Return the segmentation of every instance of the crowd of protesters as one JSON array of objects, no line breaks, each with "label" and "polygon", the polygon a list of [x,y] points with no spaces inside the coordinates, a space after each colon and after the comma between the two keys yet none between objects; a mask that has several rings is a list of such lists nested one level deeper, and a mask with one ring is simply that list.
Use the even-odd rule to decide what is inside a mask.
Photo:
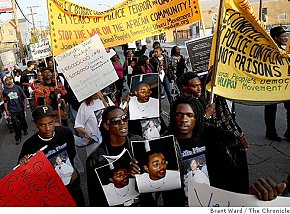
[{"label": "crowd of protesters", "polygon": [[[63,76],[59,74],[53,58],[43,61],[28,61],[26,70],[22,71],[16,66],[10,71],[4,68],[4,73],[1,77],[2,84],[1,95],[4,102],[3,111],[5,118],[11,118],[16,144],[21,144],[22,134],[28,135],[26,113],[28,106],[31,112],[33,120],[38,131],[24,143],[19,158],[19,163],[26,163],[30,154],[34,153],[45,145],[50,145],[44,151],[47,157],[53,159],[52,151],[56,148],[62,148],[61,152],[66,154],[73,168],[70,182],[65,185],[79,206],[86,206],[80,184],[79,173],[85,169],[76,165],[80,164],[75,146],[85,147],[87,156],[86,167],[89,202],[88,206],[110,206],[99,183],[95,169],[105,164],[106,160],[105,156],[118,156],[125,147],[134,158],[130,142],[134,140],[150,140],[148,136],[141,130],[145,123],[157,125],[157,137],[173,135],[178,153],[178,163],[181,170],[181,182],[186,174],[182,169],[183,160],[187,150],[191,150],[198,146],[206,148],[206,157],[209,179],[211,186],[234,192],[255,195],[261,200],[272,200],[287,190],[286,183],[275,184],[272,180],[261,178],[251,185],[249,183],[248,169],[246,153],[249,144],[243,132],[236,122],[234,112],[229,108],[225,99],[216,95],[213,104],[209,102],[206,95],[205,84],[197,74],[187,71],[185,59],[181,54],[178,46],[172,47],[170,55],[162,48],[159,42],[154,42],[152,50],[146,55],[147,46],[143,46],[136,50],[123,46],[125,62],[121,63],[119,54],[114,55],[111,60],[118,76],[118,80],[106,88],[79,102]],[[129,120],[128,109],[123,103],[130,100],[130,94],[124,93],[126,84],[130,88],[131,77],[135,75],[159,74],[159,100],[167,97],[170,108],[169,124],[164,123],[164,117],[152,118],[155,120]],[[133,202],[123,206],[188,206],[187,196],[184,191],[184,181],[181,188],[167,191],[140,194]],[[133,177],[140,172],[141,166],[133,159],[127,176]],[[176,98],[172,94],[172,85],[178,86],[180,93]],[[68,128],[68,118],[73,124],[73,129]],[[150,87],[145,85],[146,89],[150,95]]]}]

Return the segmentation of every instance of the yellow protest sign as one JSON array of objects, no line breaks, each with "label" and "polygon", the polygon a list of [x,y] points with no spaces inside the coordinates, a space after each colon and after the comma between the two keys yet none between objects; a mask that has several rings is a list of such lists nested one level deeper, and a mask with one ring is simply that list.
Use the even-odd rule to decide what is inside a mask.
[{"label": "yellow protest sign", "polygon": [[57,55],[69,49],[86,40],[98,33],[105,47],[111,47],[135,41],[140,39],[159,34],[165,31],[183,26],[201,20],[201,14],[198,0],[127,0],[104,12],[99,12],[70,2],[65,0],[48,0],[48,7],[50,27],[51,37],[51,42],[53,55]]},{"label": "yellow protest sign", "polygon": [[[218,53],[216,78],[214,83],[215,87],[215,94],[222,96],[226,98],[238,101],[246,101],[262,103],[290,100],[290,55],[286,55],[286,52],[279,48],[260,23],[252,8],[249,4],[248,0],[225,0],[223,15],[221,21],[221,26],[219,47],[217,51],[213,49],[211,54]],[[213,61],[211,57],[211,65],[213,65]],[[206,87],[210,89],[210,83]],[[213,40],[213,47],[216,39]]]}]

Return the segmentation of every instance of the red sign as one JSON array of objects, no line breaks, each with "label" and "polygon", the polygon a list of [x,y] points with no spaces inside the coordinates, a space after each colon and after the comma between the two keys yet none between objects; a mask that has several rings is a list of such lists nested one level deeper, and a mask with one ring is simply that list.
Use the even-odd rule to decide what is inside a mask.
[{"label": "red sign", "polygon": [[11,0],[0,0],[0,13],[9,12],[13,12],[13,10]]},{"label": "red sign", "polygon": [[2,179],[0,181],[0,206],[11,207],[45,207],[76,206],[74,201],[67,189],[47,158],[46,157],[43,152],[39,152],[29,160],[27,164],[23,164]]}]

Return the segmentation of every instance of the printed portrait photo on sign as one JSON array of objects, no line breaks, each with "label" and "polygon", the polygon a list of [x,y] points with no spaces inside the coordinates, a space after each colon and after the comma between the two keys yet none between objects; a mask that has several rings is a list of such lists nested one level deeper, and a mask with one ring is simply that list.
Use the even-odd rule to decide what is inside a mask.
[{"label": "printed portrait photo on sign", "polygon": [[130,93],[131,93],[129,104],[129,114],[130,120],[146,119],[159,117],[160,113],[159,106],[159,79],[158,74],[144,74],[132,76],[131,81]]},{"label": "printed portrait photo on sign", "polygon": [[135,158],[138,162],[139,166],[141,170],[141,174],[136,175],[136,180],[139,192],[142,193],[164,191],[170,190],[177,189],[181,187],[180,171],[178,165],[176,151],[174,145],[174,140],[173,136],[168,136],[153,140],[139,141],[133,141],[131,142]]},{"label": "printed portrait photo on sign", "polygon": [[198,183],[203,183],[209,185],[210,185],[210,181],[209,180],[207,167],[206,163],[206,159],[204,154],[200,155],[190,159],[187,159],[184,163],[185,172],[187,172],[184,176],[184,188],[186,196],[188,196],[188,189],[189,183],[191,180]]},{"label": "printed portrait photo on sign", "polygon": [[125,148],[120,155],[116,156],[103,156],[108,160],[108,164],[102,166],[95,169],[95,173],[96,172],[105,194],[106,198],[108,202],[109,206],[118,206],[116,205],[131,206],[136,201],[134,200],[139,194],[136,189],[136,182],[134,177],[129,177],[129,170],[131,159],[129,152]]},{"label": "printed portrait photo on sign", "polygon": [[62,180],[64,184],[64,185],[68,185],[70,182],[74,169],[70,161],[66,150],[65,150],[62,152],[57,154],[52,157],[49,158],[49,160],[53,166],[54,166],[55,170]]},{"label": "printed portrait photo on sign", "polygon": [[161,126],[161,122],[159,118],[150,118],[152,119],[142,120],[140,121],[142,129],[142,136],[147,140],[155,139],[160,137]]}]

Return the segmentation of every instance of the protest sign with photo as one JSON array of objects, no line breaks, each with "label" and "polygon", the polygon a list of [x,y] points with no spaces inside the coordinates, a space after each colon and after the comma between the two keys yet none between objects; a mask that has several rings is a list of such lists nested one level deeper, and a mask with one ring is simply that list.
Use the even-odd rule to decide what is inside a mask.
[{"label": "protest sign with photo", "polygon": [[[262,26],[248,0],[225,0],[224,5],[224,12],[222,16],[221,29],[219,37],[219,43],[217,43],[217,33],[214,34],[210,64],[211,66],[218,65],[213,77],[215,81],[207,85],[208,90],[214,85],[216,94],[229,99],[249,104],[266,104],[270,102],[276,102],[290,100],[290,55],[287,55],[285,51],[279,48],[275,42],[267,32],[265,28]],[[218,54],[217,62],[214,62],[214,53]],[[218,51],[215,44],[218,45]]]},{"label": "protest sign with photo", "polygon": [[75,202],[64,185],[62,181],[51,164],[44,154],[43,152],[38,152],[36,155],[30,158],[27,164],[22,164],[9,174],[0,180],[0,207],[67,207],[76,206]]},{"label": "protest sign with photo", "polygon": [[171,134],[171,136],[167,136],[156,139],[143,141],[131,141],[135,160],[136,159],[141,170],[141,174],[135,175],[138,188],[139,192],[142,193],[164,191],[170,190],[177,189],[181,187],[180,173],[175,146],[174,145],[174,138]]},{"label": "protest sign with photo", "polygon": [[124,149],[119,155],[115,156],[107,156],[103,155],[104,158],[107,159],[108,164],[102,166],[95,169],[95,173],[96,172],[105,194],[106,198],[108,202],[109,206],[113,206],[120,205],[129,206],[135,203],[134,199],[139,195],[135,187],[136,185],[135,178],[129,176],[129,170],[130,164],[132,159],[130,154],[127,149]]},{"label": "protest sign with photo", "polygon": [[199,1],[177,0],[166,1],[144,0],[125,0],[104,12],[99,12],[65,0],[48,0],[48,12],[51,29],[50,31],[53,55],[58,55],[96,34],[100,36],[105,47],[112,47],[127,43],[133,42],[144,38],[160,34],[166,31],[188,25],[201,19],[201,13]]},{"label": "protest sign with photo", "polygon": [[208,70],[209,60],[210,58],[212,41],[213,35],[205,37],[199,38],[198,38],[188,41],[185,42],[186,47],[191,64],[192,68],[192,71],[198,73],[207,72]]},{"label": "protest sign with photo", "polygon": [[190,181],[189,186],[189,190],[188,194],[189,204],[190,207],[288,207],[290,202],[290,197],[279,197],[279,195],[276,199],[269,201],[264,201],[260,200],[255,196],[253,195],[241,194],[227,191],[204,184],[197,183],[193,181]]},{"label": "protest sign with photo", "polygon": [[9,50],[11,51],[8,51],[0,53],[1,61],[2,59],[3,66],[9,67],[13,67],[16,63],[17,65],[15,55],[13,51],[14,50]]},{"label": "protest sign with photo", "polygon": [[138,75],[132,76],[131,81],[130,93],[131,93],[129,104],[129,112],[130,120],[146,119],[151,118],[156,118],[160,116],[159,99],[159,78],[158,74],[142,74]]},{"label": "protest sign with photo", "polygon": [[58,64],[58,70],[63,73],[70,86],[72,90],[76,96],[79,102],[101,90],[109,85],[118,79],[118,77],[109,57],[109,55],[105,49],[98,35],[95,35],[82,43],[63,53],[55,57],[56,61]]},{"label": "protest sign with photo", "polygon": [[52,55],[51,50],[51,49],[48,38],[44,40],[34,44],[30,44],[30,48],[31,54],[33,60],[36,60],[48,57]]}]

